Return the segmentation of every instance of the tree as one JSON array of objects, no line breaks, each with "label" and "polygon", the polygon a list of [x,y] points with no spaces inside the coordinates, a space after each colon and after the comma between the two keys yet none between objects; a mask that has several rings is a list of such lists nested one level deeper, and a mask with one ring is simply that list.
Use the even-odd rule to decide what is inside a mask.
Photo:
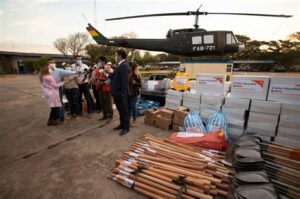
[{"label": "tree", "polygon": [[65,56],[68,54],[68,40],[65,38],[60,38],[55,41],[54,42],[54,47],[59,51]]},{"label": "tree", "polygon": [[288,40],[293,41],[295,41],[300,42],[300,32],[297,32],[293,33],[288,36]]},{"label": "tree", "polygon": [[60,38],[53,42],[54,46],[54,47],[64,55],[66,55],[69,53],[74,56],[78,55],[82,55],[85,51],[86,44],[87,45],[90,41],[90,37],[86,33],[82,33],[78,32],[78,33],[71,34],[67,37],[69,38]]}]

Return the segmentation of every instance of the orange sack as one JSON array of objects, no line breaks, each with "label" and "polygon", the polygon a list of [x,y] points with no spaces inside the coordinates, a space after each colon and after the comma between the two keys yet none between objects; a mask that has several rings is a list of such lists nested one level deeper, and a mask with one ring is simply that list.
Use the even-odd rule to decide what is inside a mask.
[{"label": "orange sack", "polygon": [[204,133],[204,136],[202,137],[187,137],[183,138],[181,137],[177,137],[177,133],[172,133],[169,138],[171,140],[175,142],[203,148],[216,150],[223,151],[227,148],[227,145],[226,140],[224,136],[220,136],[220,133],[218,132],[214,133]]}]

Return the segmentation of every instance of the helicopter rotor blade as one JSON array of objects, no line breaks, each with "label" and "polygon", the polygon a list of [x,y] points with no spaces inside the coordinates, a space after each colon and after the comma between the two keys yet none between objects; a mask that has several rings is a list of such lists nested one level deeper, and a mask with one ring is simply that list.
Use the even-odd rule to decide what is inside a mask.
[{"label": "helicopter rotor blade", "polygon": [[294,15],[287,15],[279,14],[281,15],[273,14],[267,14],[251,13],[235,13],[219,12],[207,12],[207,14],[222,15],[236,15],[251,16],[267,17],[278,17],[289,18],[293,16]]},{"label": "helicopter rotor blade", "polygon": [[128,16],[124,17],[112,18],[106,19],[106,21],[120,20],[127,19],[138,18],[151,17],[170,16],[186,16],[197,15],[195,16],[204,15],[236,15],[251,16],[270,17],[279,17],[288,18],[294,16],[292,15],[285,15],[281,14],[281,15],[272,14],[268,14],[250,13],[236,13],[218,12],[199,12],[198,10],[196,11],[179,12],[171,13],[166,13],[150,14],[142,15]]},{"label": "helicopter rotor blade", "polygon": [[[128,16],[124,17],[112,18],[106,19],[106,21],[118,20],[129,19],[136,18],[151,17],[168,16],[185,16],[196,15],[196,12],[194,11],[189,11],[187,12],[183,12],[167,13],[150,14],[142,15]],[[203,12],[199,12],[198,11],[199,15],[203,15],[204,14],[200,14]]]}]

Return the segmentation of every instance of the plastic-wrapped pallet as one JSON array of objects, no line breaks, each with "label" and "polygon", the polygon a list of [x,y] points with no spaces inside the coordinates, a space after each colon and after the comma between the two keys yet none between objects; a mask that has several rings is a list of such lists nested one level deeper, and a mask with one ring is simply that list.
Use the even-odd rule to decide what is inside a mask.
[{"label": "plastic-wrapped pallet", "polygon": [[270,77],[266,76],[259,76],[239,75],[234,75],[232,78],[231,92],[231,96],[234,97],[245,98],[262,100],[266,100],[267,98],[268,89],[269,85]]},{"label": "plastic-wrapped pallet", "polygon": [[197,93],[203,94],[207,94],[211,95],[220,96],[224,95],[225,91],[225,86],[224,86],[226,79],[226,75],[224,74],[198,74],[196,80],[196,89]]},{"label": "plastic-wrapped pallet", "polygon": [[258,133],[266,138],[264,139],[270,141],[271,141],[272,137],[274,137],[276,133],[276,129],[278,124],[278,120],[280,112],[281,107],[281,103],[277,102],[266,101],[258,100],[252,100],[251,103],[250,112],[247,127],[247,132],[252,133]]},{"label": "plastic-wrapped pallet", "polygon": [[239,98],[233,97],[229,94],[228,94],[225,99],[225,103],[222,108],[222,110],[224,113],[227,119],[228,125],[228,132],[230,139],[236,139],[244,133],[244,129],[246,118],[246,113],[249,109],[250,101],[250,99],[244,98]]},{"label": "plastic-wrapped pallet", "polygon": [[282,144],[286,144],[295,147],[300,147],[300,130],[299,132],[300,126],[300,105],[291,104],[285,103],[282,104],[282,105],[279,124],[278,127],[278,131],[275,140],[276,141]]},{"label": "plastic-wrapped pallet", "polygon": [[166,109],[167,108],[171,108],[169,109],[175,110],[177,107],[182,105],[183,93],[179,91],[172,90],[168,90],[167,93],[165,104]]},{"label": "plastic-wrapped pallet", "polygon": [[183,95],[183,106],[191,110],[192,111],[199,113],[200,111],[200,96],[201,98],[200,94],[196,93],[188,92],[184,92]]}]

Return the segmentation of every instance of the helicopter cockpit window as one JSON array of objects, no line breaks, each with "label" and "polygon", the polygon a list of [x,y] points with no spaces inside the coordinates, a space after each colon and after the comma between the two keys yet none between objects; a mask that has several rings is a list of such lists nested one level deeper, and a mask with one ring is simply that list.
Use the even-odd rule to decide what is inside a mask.
[{"label": "helicopter cockpit window", "polygon": [[204,44],[213,44],[214,42],[214,36],[212,35],[204,35]]},{"label": "helicopter cockpit window", "polygon": [[236,44],[236,41],[233,35],[231,34],[233,33],[227,33],[226,36],[226,44]]},{"label": "helicopter cockpit window", "polygon": [[202,36],[194,36],[196,37],[192,37],[192,43],[193,45],[202,44]]}]

